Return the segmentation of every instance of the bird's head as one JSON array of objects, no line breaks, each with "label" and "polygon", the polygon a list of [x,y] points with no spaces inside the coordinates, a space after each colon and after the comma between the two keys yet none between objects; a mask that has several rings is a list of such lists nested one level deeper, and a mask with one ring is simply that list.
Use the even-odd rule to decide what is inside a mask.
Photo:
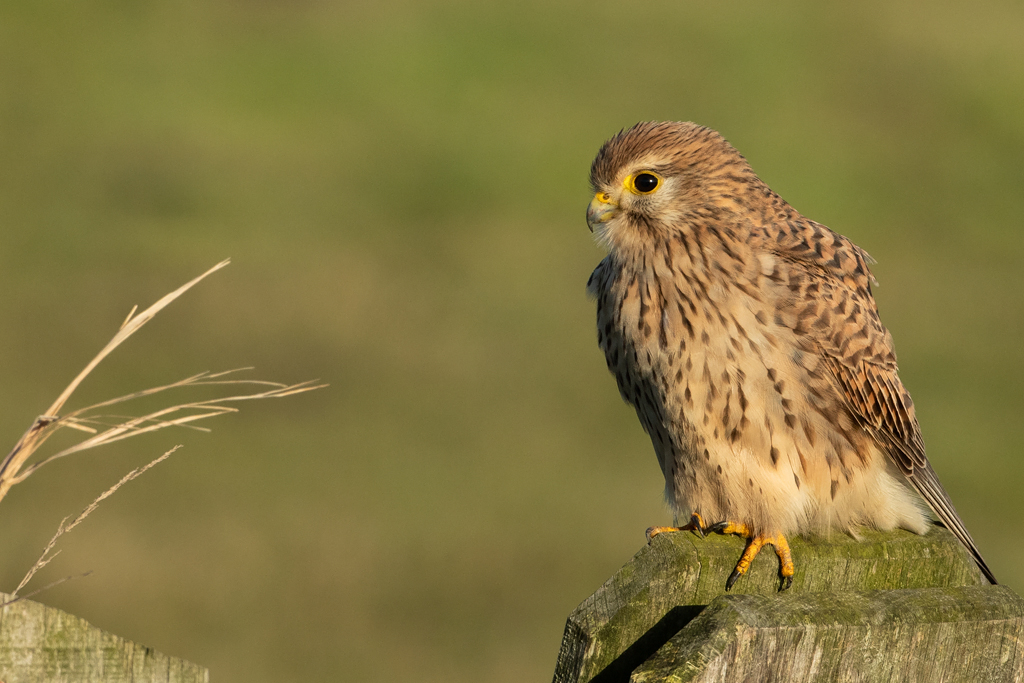
[{"label": "bird's head", "polygon": [[683,228],[689,222],[719,220],[725,212],[743,210],[743,201],[735,185],[759,182],[744,158],[717,132],[693,123],[665,122],[645,122],[620,132],[603,145],[591,167],[590,181],[595,194],[587,210],[587,222],[595,237],[612,251],[630,250]]}]

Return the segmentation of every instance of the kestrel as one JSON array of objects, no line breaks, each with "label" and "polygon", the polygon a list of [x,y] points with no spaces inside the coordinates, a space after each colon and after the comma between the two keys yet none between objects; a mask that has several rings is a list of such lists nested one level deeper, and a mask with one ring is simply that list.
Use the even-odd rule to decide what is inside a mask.
[{"label": "kestrel", "polygon": [[590,276],[588,291],[597,301],[598,340],[623,398],[633,406],[654,447],[666,482],[665,495],[676,517],[690,520],[685,526],[650,528],[647,535],[684,529],[738,534],[749,541],[725,587],[731,588],[765,543],[773,545],[780,561],[781,591],[791,586],[794,568],[786,536],[837,528],[855,535],[859,526],[927,533],[929,522],[919,498],[906,487],[907,482],[967,548],[991,584],[995,580],[928,461],[911,397],[898,377],[892,337],[880,321],[871,290],[870,256],[847,238],[801,215],[760,180],[743,157],[717,132],[695,124],[647,122],[620,132],[604,144],[591,166],[590,179],[595,195],[587,211],[588,225],[609,253]]}]

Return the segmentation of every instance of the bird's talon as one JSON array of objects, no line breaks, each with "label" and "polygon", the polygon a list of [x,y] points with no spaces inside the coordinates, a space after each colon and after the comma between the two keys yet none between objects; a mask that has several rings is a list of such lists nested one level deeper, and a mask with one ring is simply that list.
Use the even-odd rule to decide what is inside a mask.
[{"label": "bird's talon", "polygon": [[737,535],[747,539],[747,544],[733,571],[728,578],[726,585],[726,591],[730,590],[739,578],[747,572],[751,564],[764,545],[769,544],[773,546],[779,559],[781,580],[779,591],[784,591],[790,588],[793,582],[794,569],[791,552],[788,542],[783,534],[768,535],[764,534],[755,534],[747,524],[724,521],[709,526],[703,531],[725,534]]},{"label": "bird's talon", "polygon": [[701,539],[706,537],[704,520],[702,518],[698,513],[694,512],[691,516],[690,522],[687,526],[692,528],[692,529]]},{"label": "bird's talon", "polygon": [[662,533],[682,531],[695,531],[701,538],[705,537],[704,521],[699,514],[695,512],[691,516],[690,520],[685,526],[662,527],[664,526],[649,527],[645,533],[648,543],[652,540],[653,537]]}]

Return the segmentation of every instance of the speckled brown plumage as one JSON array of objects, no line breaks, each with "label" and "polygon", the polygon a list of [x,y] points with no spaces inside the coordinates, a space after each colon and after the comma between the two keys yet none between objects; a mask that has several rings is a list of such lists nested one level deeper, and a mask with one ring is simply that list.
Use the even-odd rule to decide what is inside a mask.
[{"label": "speckled brown plumage", "polygon": [[743,525],[754,536],[772,537],[838,528],[854,534],[859,526],[927,532],[927,520],[918,500],[903,484],[908,482],[967,547],[990,580],[995,581],[928,462],[912,401],[898,376],[892,338],[880,321],[871,291],[870,256],[846,238],[800,215],[757,177],[744,158],[715,131],[690,123],[642,123],[609,139],[593,162],[590,179],[596,193],[587,221],[609,253],[591,275],[588,290],[597,299],[598,339],[623,398],[633,405],[654,446],[666,483],[666,496],[677,516]]}]

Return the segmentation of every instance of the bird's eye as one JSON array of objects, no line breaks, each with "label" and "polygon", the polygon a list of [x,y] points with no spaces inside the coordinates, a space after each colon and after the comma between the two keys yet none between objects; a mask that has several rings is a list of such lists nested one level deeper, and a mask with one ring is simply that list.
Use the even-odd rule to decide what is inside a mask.
[{"label": "bird's eye", "polygon": [[648,172],[642,172],[632,177],[632,190],[638,194],[649,194],[656,190],[660,184],[660,178],[652,173]]}]

